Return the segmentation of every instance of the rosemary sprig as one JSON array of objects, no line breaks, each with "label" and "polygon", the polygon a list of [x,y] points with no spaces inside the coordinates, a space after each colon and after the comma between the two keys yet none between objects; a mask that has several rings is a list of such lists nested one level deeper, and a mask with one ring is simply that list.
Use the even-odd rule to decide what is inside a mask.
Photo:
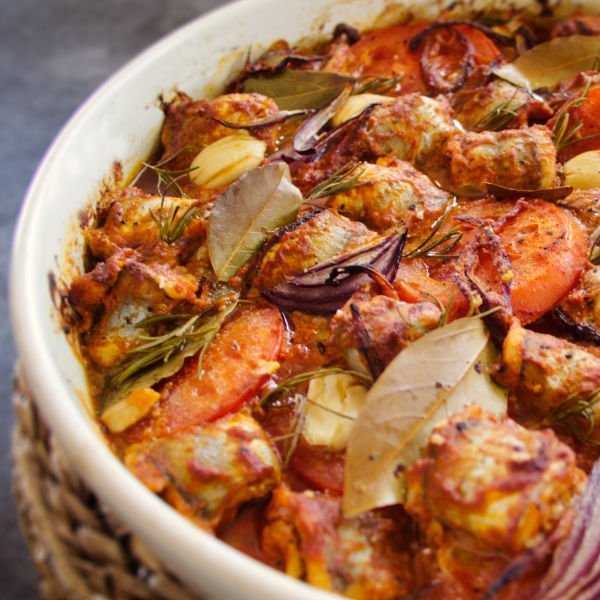
[{"label": "rosemary sprig", "polygon": [[286,435],[284,439],[282,463],[284,468],[288,466],[291,458],[295,451],[306,422],[307,414],[307,399],[305,395],[301,394],[296,394],[294,398],[294,403],[296,404],[296,408],[290,428],[290,433]]},{"label": "rosemary sprig", "polygon": [[551,413],[548,418],[544,421],[543,425],[548,426],[557,426],[565,430],[576,439],[582,442],[596,445],[600,445],[600,440],[595,440],[591,437],[596,425],[596,406],[600,401],[600,388],[582,398],[580,393],[573,393]]},{"label": "rosemary sprig", "polygon": [[390,77],[367,76],[358,80],[355,84],[353,92],[354,95],[367,93],[376,94],[384,94],[392,90],[401,82],[402,76]]},{"label": "rosemary sprig", "polygon": [[186,147],[179,152],[155,164],[143,163],[143,168],[131,184],[135,185],[143,173],[149,168],[157,177],[157,193],[162,198],[158,213],[149,208],[150,215],[158,227],[159,238],[168,244],[172,244],[180,238],[191,221],[201,212],[197,206],[187,206],[182,215],[177,216],[181,207],[171,203],[167,211],[165,205],[166,196],[177,196],[181,198],[188,198],[187,194],[183,190],[179,182],[198,167],[190,167],[185,169],[173,170],[166,168],[167,164],[174,159],[186,149]]},{"label": "rosemary sprig", "polygon": [[158,228],[159,238],[168,244],[172,244],[182,236],[188,226],[194,218],[200,214],[200,208],[193,205],[187,207],[178,218],[180,206],[171,203],[165,215],[165,198],[163,195],[158,213],[150,208],[149,211],[151,216]]},{"label": "rosemary sprig", "polygon": [[176,196],[184,198],[187,197],[179,182],[199,167],[191,167],[180,169],[170,169],[166,168],[167,164],[176,158],[179,154],[185,150],[185,147],[182,151],[154,164],[143,162],[144,168],[142,171],[149,169],[157,176],[157,193],[162,196]]},{"label": "rosemary sprig", "polygon": [[558,113],[552,130],[553,140],[556,147],[559,152],[574,143],[597,136],[587,136],[584,138],[576,138],[577,135],[584,125],[582,118],[574,123],[571,123],[571,116],[570,111],[583,105],[586,100],[591,87],[591,80],[588,80],[581,94],[565,103]]},{"label": "rosemary sprig", "polygon": [[279,396],[283,394],[288,393],[293,390],[296,386],[316,378],[324,377],[335,374],[345,374],[350,375],[369,385],[372,383],[372,378],[368,375],[362,372],[335,367],[326,367],[296,375],[282,381],[274,388],[268,391],[260,398],[259,403],[262,407],[271,403]]},{"label": "rosemary sprig", "polygon": [[498,104],[478,120],[475,126],[475,131],[499,131],[507,127],[514,119],[517,115],[519,110],[525,106],[525,104],[515,106],[513,102],[519,90],[515,90],[512,97]]},{"label": "rosemary sprig", "polygon": [[463,236],[463,232],[457,227],[452,228],[442,235],[438,235],[442,226],[450,211],[446,211],[433,226],[428,236],[417,246],[403,255],[403,259],[410,258],[430,258],[445,259],[456,258],[458,255],[451,252]]},{"label": "rosemary sprig", "polygon": [[366,171],[366,167],[357,162],[349,162],[334,172],[330,177],[313,188],[306,197],[306,199],[313,200],[323,198],[328,196],[358,188],[370,182],[367,181],[358,181]]},{"label": "rosemary sprig", "polygon": [[111,386],[117,388],[131,384],[138,377],[153,369],[161,367],[177,357],[182,359],[192,355],[200,350],[198,365],[199,378],[202,373],[202,361],[205,351],[220,329],[226,318],[230,315],[237,305],[237,300],[220,312],[207,317],[206,313],[198,315],[166,315],[143,320],[136,325],[140,328],[145,329],[152,323],[186,318],[184,323],[163,335],[153,336],[143,334],[138,336],[139,341],[144,342],[128,351],[129,358],[111,379]]}]

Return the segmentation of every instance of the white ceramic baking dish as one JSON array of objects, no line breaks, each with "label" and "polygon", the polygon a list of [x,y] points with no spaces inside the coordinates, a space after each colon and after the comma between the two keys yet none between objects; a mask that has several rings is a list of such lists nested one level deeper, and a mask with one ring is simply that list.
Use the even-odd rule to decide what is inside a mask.
[{"label": "white ceramic baking dish", "polygon": [[[155,551],[168,567],[194,589],[211,598],[278,600],[317,600],[335,597],[292,579],[245,556],[195,527],[137,481],[108,449],[86,406],[86,385],[82,368],[60,325],[49,284],[49,273],[65,278],[80,269],[83,245],[79,225],[80,212],[90,207],[102,185],[111,182],[118,161],[126,176],[155,149],[162,120],[158,96],[168,97],[178,88],[194,96],[214,93],[252,47],[255,51],[277,39],[297,40],[329,35],[336,24],[343,21],[358,27],[369,26],[384,12],[390,20],[406,13],[406,5],[379,0],[242,0],[209,14],[176,31],[131,62],[107,82],[78,111],[57,138],[38,169],[24,203],[14,243],[11,277],[12,318],[17,345],[25,376],[45,418],[74,468],[110,508]],[[410,7],[428,17],[435,16],[441,5],[414,0]],[[586,9],[593,10],[598,0],[588,0]],[[475,9],[489,6],[491,2],[479,1]]]}]

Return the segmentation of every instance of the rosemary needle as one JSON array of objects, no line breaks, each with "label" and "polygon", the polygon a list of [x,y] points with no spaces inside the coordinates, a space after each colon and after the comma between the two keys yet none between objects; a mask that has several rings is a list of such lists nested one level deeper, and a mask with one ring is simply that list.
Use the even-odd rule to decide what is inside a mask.
[{"label": "rosemary needle", "polygon": [[330,177],[313,188],[306,197],[306,199],[319,199],[366,185],[369,181],[358,181],[366,171],[366,167],[360,165],[360,163],[353,162],[349,162],[334,172]]}]

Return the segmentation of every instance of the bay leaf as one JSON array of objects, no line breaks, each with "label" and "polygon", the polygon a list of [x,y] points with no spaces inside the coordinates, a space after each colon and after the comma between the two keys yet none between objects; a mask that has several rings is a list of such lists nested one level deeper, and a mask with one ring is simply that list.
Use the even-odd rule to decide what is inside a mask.
[{"label": "bay leaf", "polygon": [[343,504],[344,514],[349,517],[377,507],[401,503],[405,500],[405,470],[419,458],[433,428],[442,421],[474,402],[494,414],[506,414],[506,393],[491,381],[486,368],[493,360],[495,349],[481,318],[464,318],[426,334],[402,351],[388,366],[368,392],[365,405],[354,424],[347,447]]},{"label": "bay leaf", "polygon": [[487,193],[495,196],[499,198],[536,198],[551,201],[555,201],[566,197],[573,192],[573,187],[569,186],[556,187],[552,188],[529,189],[529,190],[513,188],[508,187],[492,183],[486,182],[485,184]]},{"label": "bay leaf", "polygon": [[[102,410],[105,410],[136,389],[151,387],[162,380],[172,376],[180,370],[186,359],[200,352],[199,357],[199,370],[204,352],[217,334],[225,321],[237,306],[237,300],[217,313],[203,318],[199,318],[193,329],[178,328],[174,331],[158,338],[150,344],[145,344],[146,350],[142,347],[130,350],[132,357],[130,361],[121,366],[121,370],[110,384],[102,399]],[[121,382],[117,376],[125,374],[125,369],[129,374]],[[177,331],[182,331],[178,336]]]},{"label": "bay leaf", "polygon": [[272,231],[293,221],[296,217],[302,201],[302,195],[299,189],[291,183],[291,177],[288,165],[282,162],[269,164],[251,171],[241,177],[228,188],[217,198],[208,220],[207,240],[211,263],[219,280],[226,281],[236,274],[238,270],[252,258]]},{"label": "bay leaf", "polygon": [[597,61],[600,56],[600,36],[592,36],[575,35],[558,38],[538,45],[520,55],[514,62],[499,67],[493,70],[495,75],[515,85],[533,90],[541,88],[553,88],[560,82],[573,76],[582,71],[591,70],[597,65]]},{"label": "bay leaf", "polygon": [[266,78],[249,78],[244,83],[244,91],[261,94],[272,98],[281,110],[293,110],[320,109],[329,104],[341,94],[349,83],[354,81],[350,78],[339,74],[319,71],[309,71],[288,69],[272,77]]}]

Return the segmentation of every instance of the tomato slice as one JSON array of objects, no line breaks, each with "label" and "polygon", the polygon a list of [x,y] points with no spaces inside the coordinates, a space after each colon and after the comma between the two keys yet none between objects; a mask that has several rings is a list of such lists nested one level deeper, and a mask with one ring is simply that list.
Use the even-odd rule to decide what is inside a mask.
[{"label": "tomato slice", "polygon": [[426,87],[422,77],[418,54],[409,50],[409,44],[414,37],[426,27],[422,24],[402,25],[365,33],[359,41],[350,47],[343,64],[335,67],[341,72],[349,74],[355,77],[366,76],[395,77],[402,77],[401,88],[403,93],[418,92],[424,92]]},{"label": "tomato slice", "polygon": [[[312,446],[300,437],[289,462],[289,468],[285,474],[285,482],[294,489],[300,490],[306,487],[342,494],[343,490],[345,455],[345,451],[333,452],[322,446]],[[268,409],[263,417],[258,419],[262,426],[271,438],[277,440],[276,445],[282,457],[286,455],[286,445],[284,440],[288,438],[294,427],[294,410],[292,406],[281,406]]]},{"label": "tomato slice", "polygon": [[[360,40],[349,48],[341,64],[336,64],[336,70],[357,77],[364,76],[401,77],[401,93],[422,92],[428,91],[424,78],[421,63],[423,47],[412,50],[409,46],[413,39],[428,27],[424,23],[396,26],[366,33]],[[492,40],[481,31],[468,25],[457,25],[450,28],[458,32],[459,37],[465,40],[469,47],[469,55],[474,65],[487,65],[500,58],[501,54]],[[448,28],[431,31],[427,36],[429,49],[433,40],[439,41],[433,45],[444,50],[439,53],[436,68],[446,76],[454,72],[460,72],[465,67],[461,63],[464,53],[457,50],[453,35],[448,36]]]},{"label": "tomato slice", "polygon": [[333,492],[339,494],[343,493],[344,481],[345,452],[331,452],[326,448],[307,444],[301,439],[290,461],[290,468],[313,488]]},{"label": "tomato slice", "polygon": [[228,413],[236,410],[246,401],[256,394],[273,371],[273,362],[279,358],[284,329],[279,309],[269,305],[240,309],[224,327],[207,349],[203,361],[203,376],[198,378],[198,356],[187,359],[182,369],[164,385],[160,403],[153,412],[151,418],[127,434],[130,440],[143,438],[146,432],[157,437],[163,437],[192,426],[211,422]]},{"label": "tomato slice", "polygon": [[[449,226],[459,226],[465,233],[455,252],[461,252],[474,237],[479,225],[475,222],[462,222],[459,217],[494,220],[498,223],[505,216],[504,223],[494,226],[511,263],[513,274],[511,285],[511,299],[514,315],[524,323],[530,323],[549,311],[573,288],[588,260],[588,237],[579,222],[566,211],[555,205],[540,199],[521,201],[486,200],[465,202],[458,207],[449,220]],[[485,271],[492,268],[491,261],[484,261],[478,267],[485,277]]]}]

